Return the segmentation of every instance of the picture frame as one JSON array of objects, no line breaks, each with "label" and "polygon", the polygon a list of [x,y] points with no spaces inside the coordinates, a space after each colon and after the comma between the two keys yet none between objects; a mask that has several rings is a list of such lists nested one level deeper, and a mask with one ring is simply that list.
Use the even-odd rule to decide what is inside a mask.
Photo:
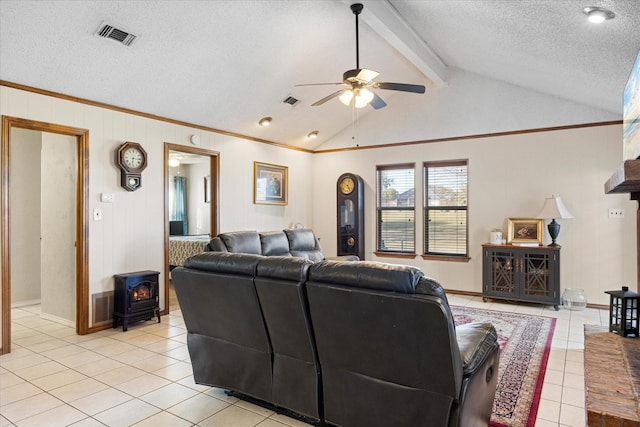
[{"label": "picture frame", "polygon": [[508,244],[521,244],[542,245],[543,239],[543,231],[544,219],[515,218],[509,218],[508,223]]},{"label": "picture frame", "polygon": [[209,175],[204,177],[204,202],[207,203],[211,203],[211,186],[210,182],[211,180]]},{"label": "picture frame", "polygon": [[258,162],[254,160],[254,204],[287,205],[288,201],[287,197],[288,189],[288,167],[279,165]]}]

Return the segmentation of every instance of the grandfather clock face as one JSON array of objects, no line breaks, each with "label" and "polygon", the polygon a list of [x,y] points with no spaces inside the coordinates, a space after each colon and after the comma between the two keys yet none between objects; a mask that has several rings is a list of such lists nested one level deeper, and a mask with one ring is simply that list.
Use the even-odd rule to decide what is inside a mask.
[{"label": "grandfather clock face", "polygon": [[364,216],[363,212],[364,196],[364,188],[362,179],[357,175],[349,173],[345,173],[338,178],[337,185],[337,255],[357,255],[360,259],[364,259]]}]

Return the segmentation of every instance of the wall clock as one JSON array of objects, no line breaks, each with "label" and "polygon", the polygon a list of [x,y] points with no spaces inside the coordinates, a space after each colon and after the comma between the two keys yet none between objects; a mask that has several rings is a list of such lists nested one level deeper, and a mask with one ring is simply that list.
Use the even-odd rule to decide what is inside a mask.
[{"label": "wall clock", "polygon": [[364,258],[364,186],[362,178],[357,175],[350,173],[345,173],[338,178],[337,185],[337,255],[357,255],[362,261]]},{"label": "wall clock", "polygon": [[147,154],[140,144],[133,142],[126,142],[120,146],[116,153],[116,162],[121,170],[121,186],[129,191],[135,191],[141,187],[141,174],[147,165]]}]

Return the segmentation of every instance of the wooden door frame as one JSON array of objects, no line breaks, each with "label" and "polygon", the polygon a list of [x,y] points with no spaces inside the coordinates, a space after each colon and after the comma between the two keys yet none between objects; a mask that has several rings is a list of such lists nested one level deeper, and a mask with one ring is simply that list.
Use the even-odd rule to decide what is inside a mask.
[{"label": "wooden door frame", "polygon": [[89,330],[88,318],[89,304],[88,243],[88,230],[89,152],[89,130],[61,125],[7,116],[2,116],[2,129],[0,161],[2,168],[0,179],[0,186],[2,193],[0,204],[0,226],[2,230],[2,238],[0,244],[0,254],[2,269],[1,293],[2,297],[1,311],[2,321],[2,345],[0,349],[0,354],[10,353],[11,345],[11,284],[10,261],[9,160],[10,138],[12,128],[18,128],[74,136],[77,142],[76,209],[76,332],[81,335],[88,334]]},{"label": "wooden door frame", "polygon": [[218,204],[219,191],[218,191],[220,168],[220,152],[207,149],[176,144],[165,142],[164,149],[164,195],[165,203],[164,240],[165,240],[164,251],[165,258],[164,267],[164,284],[165,306],[161,313],[163,315],[169,314],[169,213],[169,166],[168,164],[170,151],[177,151],[210,157],[210,172],[211,178],[210,182],[211,190],[210,236],[216,236],[218,232],[219,215]]}]

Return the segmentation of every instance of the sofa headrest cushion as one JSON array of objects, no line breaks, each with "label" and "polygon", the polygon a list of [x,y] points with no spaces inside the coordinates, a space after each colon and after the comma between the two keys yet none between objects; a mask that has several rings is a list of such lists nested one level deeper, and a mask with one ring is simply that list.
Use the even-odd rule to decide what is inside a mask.
[{"label": "sofa headrest cushion", "polygon": [[221,233],[219,236],[225,244],[229,252],[251,254],[262,254],[259,234],[255,231],[236,231],[238,232]]},{"label": "sofa headrest cushion", "polygon": [[256,277],[280,279],[294,281],[302,283],[306,281],[309,267],[314,263],[304,258],[286,257],[274,256],[262,259],[258,264]]},{"label": "sofa headrest cushion", "polygon": [[289,242],[289,246],[291,251],[310,251],[316,249],[317,241],[316,237],[312,230],[308,229],[288,229],[284,231],[287,236]]},{"label": "sofa headrest cushion", "polygon": [[411,266],[398,265],[367,261],[326,261],[312,265],[309,272],[309,281],[319,282],[377,290],[413,294],[418,283],[423,274],[419,269]]},{"label": "sofa headrest cushion", "polygon": [[218,273],[245,275],[248,276],[255,276],[256,268],[260,260],[264,258],[263,256],[254,254],[238,254],[223,252],[205,252],[193,256],[184,261],[184,267],[186,268]]},{"label": "sofa headrest cushion", "polygon": [[224,252],[228,252],[228,251],[224,243],[220,237],[216,236],[210,241],[205,249],[209,251]]},{"label": "sofa headrest cushion", "polygon": [[265,232],[259,233],[260,243],[261,241],[262,254],[266,256],[290,256],[288,239],[284,232],[280,231],[273,231],[271,232]]}]

